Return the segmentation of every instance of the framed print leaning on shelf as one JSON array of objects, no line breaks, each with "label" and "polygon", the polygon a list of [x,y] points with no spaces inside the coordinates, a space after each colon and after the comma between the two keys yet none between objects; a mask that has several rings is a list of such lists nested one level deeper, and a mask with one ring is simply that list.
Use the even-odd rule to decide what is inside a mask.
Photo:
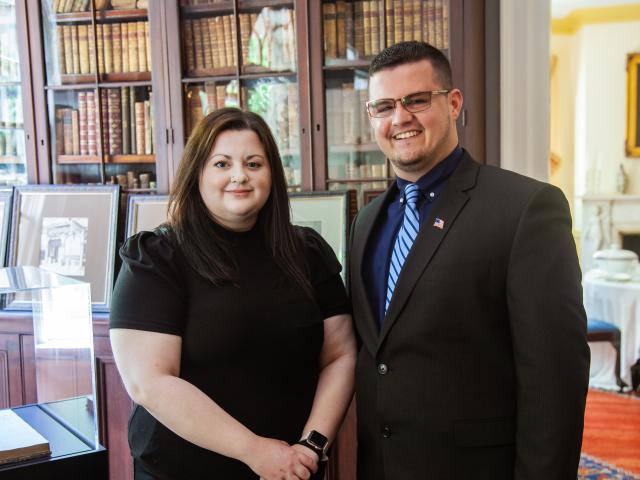
[{"label": "framed print leaning on shelf", "polygon": [[142,231],[151,231],[167,220],[167,216],[169,195],[149,195],[135,194],[129,196],[127,210],[127,221],[125,235],[125,239]]},{"label": "framed print leaning on shelf", "polygon": [[289,194],[292,213],[292,223],[296,225],[311,227],[321,235],[333,249],[343,268],[342,274],[344,279],[344,269],[347,252],[347,242],[351,219],[354,212],[355,191],[326,191],[294,193]]},{"label": "framed print leaning on shelf", "polygon": [[[108,311],[113,283],[119,190],[117,185],[74,186],[66,185],[29,185],[15,187],[8,261],[7,266],[34,266],[90,283],[92,306],[95,311]],[[29,308],[29,304],[17,297],[8,307],[18,309]]]},{"label": "framed print leaning on shelf", "polygon": [[1,267],[6,266],[6,256],[8,240],[11,215],[13,188],[0,188],[0,251]]},{"label": "framed print leaning on shelf", "polygon": [[640,105],[640,84],[639,80],[640,74],[640,52],[628,54],[627,59],[627,85],[628,89],[627,98],[627,123],[626,146],[626,155],[633,157],[640,157],[640,123],[639,119]]}]

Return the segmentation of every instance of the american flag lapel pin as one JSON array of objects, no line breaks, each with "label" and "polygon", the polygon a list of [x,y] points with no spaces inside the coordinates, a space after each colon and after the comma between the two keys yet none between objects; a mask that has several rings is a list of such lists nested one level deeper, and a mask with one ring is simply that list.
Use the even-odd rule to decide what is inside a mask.
[{"label": "american flag lapel pin", "polygon": [[433,222],[433,227],[437,228],[442,230],[444,228],[444,224],[445,224],[443,219],[439,218],[436,217],[434,223]]}]

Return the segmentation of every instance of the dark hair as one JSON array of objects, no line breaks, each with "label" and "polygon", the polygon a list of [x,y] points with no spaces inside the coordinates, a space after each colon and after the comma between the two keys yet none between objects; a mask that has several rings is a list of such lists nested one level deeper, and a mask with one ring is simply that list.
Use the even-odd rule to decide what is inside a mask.
[{"label": "dark hair", "polygon": [[441,84],[442,88],[452,88],[452,76],[451,67],[448,59],[440,50],[425,42],[419,41],[407,41],[397,43],[386,48],[376,55],[371,62],[369,70],[369,77],[382,70],[392,68],[400,65],[417,62],[424,60],[428,60],[431,64]]},{"label": "dark hair", "polygon": [[197,124],[188,140],[172,186],[169,204],[169,220],[188,262],[198,273],[216,285],[227,283],[237,283],[237,270],[230,244],[217,231],[215,223],[200,194],[199,185],[200,178],[217,138],[222,132],[230,130],[250,130],[256,133],[266,153],[271,174],[271,189],[268,199],[258,214],[257,227],[276,263],[288,277],[310,296],[311,288],[305,267],[302,242],[290,221],[290,208],[285,178],[279,151],[269,127],[259,115],[234,108],[222,108],[207,115]]}]

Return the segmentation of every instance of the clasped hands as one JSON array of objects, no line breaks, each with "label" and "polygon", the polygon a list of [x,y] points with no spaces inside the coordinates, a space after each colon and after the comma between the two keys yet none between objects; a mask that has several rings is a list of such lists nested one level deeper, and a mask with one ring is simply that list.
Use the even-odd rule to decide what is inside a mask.
[{"label": "clasped hands", "polygon": [[283,441],[268,438],[260,437],[253,450],[247,463],[254,472],[259,475],[261,480],[306,480],[310,478],[311,474],[317,472],[319,459],[317,454],[308,448],[299,444],[290,445]]}]

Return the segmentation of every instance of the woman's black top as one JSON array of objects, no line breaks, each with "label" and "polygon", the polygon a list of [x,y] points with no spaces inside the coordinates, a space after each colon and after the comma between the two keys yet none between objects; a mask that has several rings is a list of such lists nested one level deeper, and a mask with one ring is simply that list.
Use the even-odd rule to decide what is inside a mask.
[{"label": "woman's black top", "polygon": [[[163,227],[153,232],[142,232],[128,239],[120,250],[123,264],[115,286],[110,315],[110,328],[134,329],[182,336],[180,377],[198,387],[228,413],[258,435],[294,443],[299,439],[311,409],[319,373],[319,356],[323,341],[323,319],[349,311],[345,290],[339,274],[341,268],[331,248],[314,230],[295,227],[304,241],[304,250],[314,294],[313,301],[278,268],[256,229],[241,234],[217,227],[222,237],[232,244],[239,277],[235,285],[214,286],[190,267],[172,232]],[[149,472],[159,479],[257,479],[256,475],[243,463],[194,445],[171,432],[140,406],[136,406],[129,423],[129,441],[133,457]],[[197,417],[198,411],[189,413]]]}]

